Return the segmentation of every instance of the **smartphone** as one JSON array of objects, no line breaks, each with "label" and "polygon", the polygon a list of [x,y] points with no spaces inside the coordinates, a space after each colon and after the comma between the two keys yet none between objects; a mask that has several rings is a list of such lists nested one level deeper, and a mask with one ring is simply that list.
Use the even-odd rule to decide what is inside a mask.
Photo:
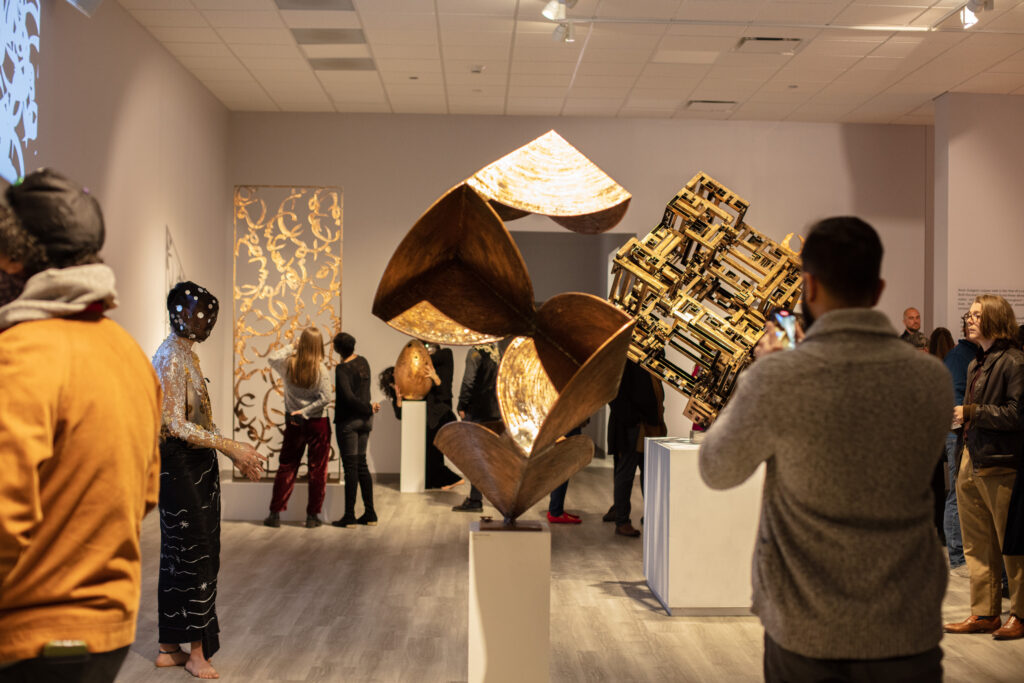
[{"label": "smartphone", "polygon": [[784,349],[791,349],[795,348],[796,342],[796,318],[789,311],[781,310],[773,313],[773,319],[778,329],[776,333],[781,341]]}]

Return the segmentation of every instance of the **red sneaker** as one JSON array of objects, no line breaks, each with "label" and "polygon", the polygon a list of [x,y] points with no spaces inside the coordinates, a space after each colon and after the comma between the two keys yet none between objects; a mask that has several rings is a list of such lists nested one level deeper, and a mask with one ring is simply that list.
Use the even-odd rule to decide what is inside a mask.
[{"label": "red sneaker", "polygon": [[547,520],[552,524],[580,524],[583,520],[579,517],[566,512],[556,517],[549,512],[547,514]]}]

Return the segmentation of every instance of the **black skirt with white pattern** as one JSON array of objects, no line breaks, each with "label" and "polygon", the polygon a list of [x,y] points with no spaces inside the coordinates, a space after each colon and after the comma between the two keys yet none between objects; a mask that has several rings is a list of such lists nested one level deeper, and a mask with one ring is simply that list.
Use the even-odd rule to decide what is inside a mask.
[{"label": "black skirt with white pattern", "polygon": [[169,438],[161,442],[161,476],[159,506],[161,530],[161,552],[158,591],[158,606],[159,642],[169,644],[201,641],[205,658],[210,658],[219,648],[219,628],[215,607],[220,546],[220,491],[218,459],[214,450],[209,448],[193,448],[181,439]]}]

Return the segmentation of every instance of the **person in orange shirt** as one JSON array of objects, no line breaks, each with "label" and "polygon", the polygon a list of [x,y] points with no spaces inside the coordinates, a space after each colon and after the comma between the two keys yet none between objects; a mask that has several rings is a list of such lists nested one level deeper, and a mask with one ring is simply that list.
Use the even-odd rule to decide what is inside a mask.
[{"label": "person in orange shirt", "polygon": [[156,505],[159,480],[160,389],[150,362],[131,336],[104,313],[117,305],[113,271],[99,260],[105,228],[99,204],[86,190],[50,170],[40,170],[5,190],[7,204],[0,207],[0,448],[0,681],[113,681],[134,638],[140,595],[140,530],[143,516]]}]

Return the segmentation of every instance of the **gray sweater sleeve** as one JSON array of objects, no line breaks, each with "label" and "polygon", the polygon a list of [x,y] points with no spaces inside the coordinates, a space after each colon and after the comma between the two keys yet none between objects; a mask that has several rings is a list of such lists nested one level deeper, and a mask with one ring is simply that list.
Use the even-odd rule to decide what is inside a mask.
[{"label": "gray sweater sleeve", "polygon": [[699,453],[699,467],[702,479],[711,489],[727,489],[741,484],[753,474],[761,463],[769,459],[773,454],[772,426],[776,418],[771,414],[779,399],[770,395],[770,384],[765,376],[763,361],[759,361],[746,370],[738,379],[737,386],[728,404],[707,432]]},{"label": "gray sweater sleeve", "polygon": [[302,416],[308,418],[310,414],[319,415],[331,400],[332,389],[328,371],[321,365],[319,369],[318,392],[318,396],[315,401],[304,407],[300,411]]},{"label": "gray sweater sleeve", "polygon": [[287,369],[287,361],[294,353],[294,345],[290,344],[286,344],[270,353],[267,357],[268,365],[283,378]]}]

